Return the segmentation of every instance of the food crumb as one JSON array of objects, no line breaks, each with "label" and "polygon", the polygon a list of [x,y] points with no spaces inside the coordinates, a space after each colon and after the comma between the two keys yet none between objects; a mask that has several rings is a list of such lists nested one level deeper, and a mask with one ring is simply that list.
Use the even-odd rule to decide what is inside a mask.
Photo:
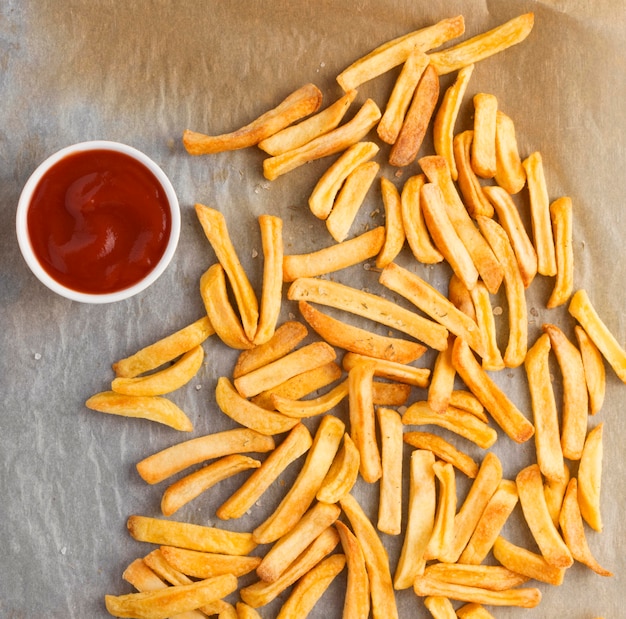
[{"label": "food crumb", "polygon": [[41,353],[35,353],[34,355],[34,359],[36,360],[40,360],[42,357]]},{"label": "food crumb", "polygon": [[196,391],[198,391],[202,389],[202,385],[201,384],[197,384],[195,387]]},{"label": "food crumb", "polygon": [[258,256],[258,251],[255,249],[253,249],[252,252],[252,258],[257,258]]},{"label": "food crumb", "polygon": [[493,310],[493,314],[497,316],[502,315],[503,311],[502,307],[498,306],[496,306]]}]

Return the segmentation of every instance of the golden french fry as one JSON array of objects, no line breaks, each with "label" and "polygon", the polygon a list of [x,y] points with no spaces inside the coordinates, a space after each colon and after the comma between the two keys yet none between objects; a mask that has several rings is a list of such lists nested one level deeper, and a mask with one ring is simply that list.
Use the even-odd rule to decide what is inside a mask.
[{"label": "golden french fry", "polygon": [[307,427],[300,423],[294,427],[283,441],[272,451],[261,465],[215,512],[218,517],[224,520],[241,517],[261,496],[287,466],[308,450],[312,443],[312,439]]},{"label": "golden french fry", "polygon": [[239,619],[238,614],[236,608],[232,605],[224,602],[224,608],[218,612],[218,619]]},{"label": "golden french fry", "polygon": [[168,546],[162,546],[160,551],[167,562],[175,569],[190,577],[203,579],[223,574],[232,574],[239,577],[253,571],[261,561],[261,557],[229,555],[198,551]]},{"label": "golden french fry", "polygon": [[563,474],[562,479],[558,481],[547,479],[544,480],[544,493],[547,506],[554,524],[558,527],[559,516],[564,496],[570,477],[570,471],[568,465],[564,461],[563,468]]},{"label": "golden french fry", "polygon": [[316,416],[332,410],[337,404],[347,397],[349,392],[347,380],[345,380],[329,391],[319,397],[307,400],[295,400],[276,394],[271,394],[271,400],[275,409],[287,416],[298,419]]},{"label": "golden french fry", "polygon": [[498,186],[504,189],[508,194],[517,194],[524,186],[526,182],[526,174],[522,164],[518,148],[514,123],[511,118],[499,109],[496,116],[496,169],[495,180]]},{"label": "golden french fry", "polygon": [[375,161],[368,161],[357,166],[346,178],[336,197],[331,211],[325,221],[327,229],[336,242],[341,242],[345,240],[372,184],[380,168],[379,164]]},{"label": "golden french fry", "polygon": [[274,449],[274,440],[255,431],[245,428],[240,428],[206,435],[175,444],[141,460],[136,466],[139,475],[149,484],[155,484],[195,464],[236,453],[259,452],[267,452]]},{"label": "golden french fry", "polygon": [[375,263],[377,268],[383,268],[394,260],[400,252],[406,239],[402,218],[401,196],[394,184],[385,177],[381,177],[381,191],[385,213],[385,229],[384,242]]},{"label": "golden french fry", "polygon": [[494,619],[494,616],[485,608],[482,605],[474,603],[468,603],[457,609],[456,612],[459,619]]},{"label": "golden french fry", "polygon": [[487,565],[483,564],[477,565],[454,563],[440,563],[431,563],[425,568],[424,575],[435,580],[473,587],[480,587],[494,591],[503,591],[514,588],[527,582],[529,578],[499,565]]},{"label": "golden french fry", "polygon": [[457,171],[457,180],[459,188],[469,214],[473,217],[477,215],[482,215],[492,217],[494,213],[493,207],[485,195],[481,184],[472,166],[471,153],[474,142],[474,130],[465,130],[453,137],[453,151],[456,164],[455,167]]},{"label": "golden french fry", "polygon": [[497,432],[489,426],[470,413],[450,406],[443,412],[436,412],[431,409],[427,401],[416,401],[409,406],[403,415],[402,421],[406,425],[435,425],[446,429],[474,443],[483,449],[487,449],[493,445],[497,439]]},{"label": "golden french fry", "polygon": [[237,619],[262,619],[260,614],[255,609],[248,605],[243,602],[237,602],[235,607],[237,615]]},{"label": "golden french fry", "polygon": [[569,304],[568,311],[580,324],[586,333],[622,381],[626,383],[626,352],[601,318],[592,303],[586,290],[580,289],[572,297]]},{"label": "golden french fry", "polygon": [[481,332],[485,351],[482,357],[482,368],[488,371],[497,371],[506,367],[501,353],[499,349],[495,319],[489,292],[483,282],[479,280],[472,290],[469,292],[471,300],[473,304],[476,322]]},{"label": "golden french fry", "polygon": [[498,108],[498,101],[494,95],[487,93],[478,93],[473,96],[474,112],[473,137],[471,145],[471,160],[472,168],[477,175],[483,178],[494,178],[496,171],[496,120]]},{"label": "golden french fry", "polygon": [[369,615],[370,605],[369,582],[364,556],[359,542],[356,537],[342,521],[336,521],[335,526],[340,538],[347,565],[347,580],[343,611],[343,619],[367,619]]},{"label": "golden french fry", "polygon": [[500,225],[505,229],[516,257],[525,288],[529,287],[537,273],[537,255],[534,247],[521,219],[519,211],[509,194],[502,188],[498,186],[484,186],[483,191],[490,201],[498,217]]},{"label": "golden french fry", "polygon": [[263,162],[263,171],[265,178],[271,181],[288,172],[308,162],[312,161],[344,151],[364,138],[380,119],[381,111],[372,99],[367,99],[354,117],[349,121],[301,146],[276,156],[266,158]]},{"label": "golden french fry", "polygon": [[392,409],[382,407],[377,410],[378,422],[381,440],[381,459],[382,471],[380,485],[379,504],[377,529],[391,535],[399,535],[401,531],[402,505],[402,469],[403,447],[403,426],[400,414]]},{"label": "golden french fry", "polygon": [[483,421],[488,422],[488,418],[484,411],[484,407],[472,393],[464,389],[461,389],[452,391],[450,404],[455,407],[468,411]]},{"label": "golden french fry", "polygon": [[453,543],[455,531],[454,524],[457,502],[455,473],[451,464],[440,461],[436,461],[433,465],[433,469],[439,483],[438,501],[433,530],[424,555],[424,560],[428,561],[444,556],[447,548]]},{"label": "golden french fry", "polygon": [[404,183],[401,193],[401,207],[402,221],[407,242],[413,254],[418,261],[427,264],[434,264],[440,262],[444,259],[442,255],[432,242],[420,205],[420,198],[421,188],[425,182],[425,175],[419,174],[411,177]]},{"label": "golden french fry", "polygon": [[262,523],[254,529],[253,536],[256,542],[260,544],[271,543],[289,532],[298,522],[315,498],[338,450],[341,439],[344,433],[344,423],[336,417],[326,414],[321,421],[304,464],[298,476],[276,510]]},{"label": "golden french fry", "polygon": [[559,423],[555,397],[550,376],[549,355],[551,348],[551,341],[548,335],[544,332],[529,350],[525,362],[525,367],[531,399],[531,408],[534,416],[536,457],[540,471],[547,479],[555,481],[563,481],[564,463],[559,431]]},{"label": "golden french fry", "polygon": [[389,164],[398,167],[407,166],[415,160],[423,141],[434,112],[439,96],[439,77],[434,67],[429,64],[424,70],[415,89],[410,105],[404,117],[402,125],[389,154]]},{"label": "golden french fry", "polygon": [[329,527],[317,537],[315,541],[285,570],[280,578],[271,583],[260,580],[240,590],[241,599],[251,607],[258,608],[268,604],[290,586],[311,570],[315,566],[326,556],[332,552],[339,542],[339,536],[334,527]]},{"label": "golden french fry", "polygon": [[306,84],[288,96],[276,107],[266,112],[247,125],[233,132],[215,136],[210,136],[185,129],[183,136],[183,143],[188,153],[194,155],[211,154],[224,151],[246,148],[254,145],[283,129],[298,120],[318,110],[322,102],[322,92],[313,84]]},{"label": "golden french fry", "polygon": [[292,282],[301,277],[313,277],[334,272],[360,263],[377,255],[381,250],[385,241],[385,229],[382,225],[346,241],[328,246],[320,250],[304,254],[292,254],[284,256],[282,278],[286,282]]},{"label": "golden french fry", "polygon": [[535,151],[522,162],[525,170],[530,201],[530,210],[534,244],[537,255],[538,265],[538,273],[547,276],[555,276],[557,271],[554,239],[553,234],[549,208],[549,198],[544,171],[541,152]]},{"label": "golden french fry", "polygon": [[587,428],[589,405],[583,362],[581,354],[575,345],[571,343],[562,330],[553,324],[543,324],[542,329],[549,336],[552,348],[555,354],[561,371],[563,396],[561,430],[561,444],[564,457],[573,460],[578,460],[582,454]]},{"label": "golden french fry", "polygon": [[411,52],[404,63],[401,71],[397,78],[383,114],[377,128],[377,132],[380,139],[388,144],[394,144],[402,126],[405,116],[418,83],[429,61],[427,56],[419,50]]},{"label": "golden french fry", "polygon": [[484,346],[481,333],[477,324],[465,314],[459,310],[442,294],[438,290],[414,273],[391,262],[382,272],[379,277],[379,282],[386,287],[403,296],[419,309],[446,328],[451,333],[462,338],[480,355],[484,355]]},{"label": "golden french fry", "polygon": [[249,340],[253,340],[257,330],[258,314],[258,302],[254,291],[240,262],[230,237],[225,217],[219,210],[197,203],[194,208],[198,219],[206,236],[227,276],[233,291],[246,336]]},{"label": "golden french fry", "polygon": [[359,354],[400,363],[410,363],[420,357],[426,352],[426,348],[417,342],[380,335],[367,330],[356,327],[325,314],[305,301],[299,301],[299,308],[300,312],[308,324],[326,341],[332,346]]},{"label": "golden french fry", "polygon": [[394,382],[390,383],[375,380],[373,383],[373,400],[375,405],[380,405],[390,407],[392,406],[396,407],[405,405],[411,393],[411,386],[407,384]]},{"label": "golden french fry", "polygon": [[456,375],[456,371],[453,366],[451,360],[452,346],[454,340],[454,336],[450,336],[449,344],[445,351],[441,351],[437,354],[432,370],[430,383],[428,389],[427,401],[431,409],[436,412],[445,412],[450,403]]},{"label": "golden french fry", "polygon": [[280,609],[277,619],[303,619],[308,616],[310,612],[337,575],[342,571],[346,563],[346,557],[341,554],[335,554],[323,560],[300,579],[292,591],[289,597]]},{"label": "golden french fry", "polygon": [[600,503],[603,449],[603,423],[598,423],[587,435],[578,467],[578,500],[582,517],[593,530],[600,532],[603,526]]},{"label": "golden french fry", "polygon": [[130,396],[110,391],[105,391],[91,396],[85,403],[86,408],[96,411],[116,415],[145,419],[166,425],[180,431],[188,432],[193,430],[193,424],[187,415],[177,405],[167,398],[155,396]]},{"label": "golden french fry", "polygon": [[493,554],[497,561],[514,573],[549,584],[557,586],[563,583],[566,568],[553,566],[547,562],[545,558],[541,555],[516,545],[507,540],[500,535],[496,540],[493,547]]},{"label": "golden french fry", "polygon": [[327,503],[337,503],[347,494],[348,494],[356,482],[358,475],[360,463],[360,456],[359,451],[347,432],[343,438],[343,445],[336,455],[320,488],[316,496],[317,500]]},{"label": "golden french fry", "polygon": [[447,88],[436,113],[433,125],[433,140],[435,153],[445,158],[449,167],[452,179],[456,182],[458,175],[453,147],[454,129],[464,95],[475,66],[471,64],[460,69],[453,84]]},{"label": "golden french fry", "polygon": [[424,605],[429,611],[431,615],[434,619],[457,619],[453,604],[448,598],[441,596],[428,596],[424,598]]},{"label": "golden french fry", "polygon": [[450,443],[438,435],[426,432],[410,431],[403,434],[403,441],[416,448],[431,451],[436,456],[442,460],[451,464],[470,478],[475,478],[478,471],[478,466],[474,460],[466,454],[460,451]]},{"label": "golden french fry", "polygon": [[438,324],[404,308],[393,302],[376,295],[336,282],[314,278],[300,278],[292,283],[288,291],[288,299],[293,300],[302,300],[312,303],[317,303],[345,311],[374,321],[407,334],[437,350],[443,350],[447,345],[447,330]]},{"label": "golden french fry", "polygon": [[277,540],[269,551],[264,556],[256,571],[259,578],[266,582],[275,582],[296,559],[321,533],[335,522],[341,513],[341,509],[337,505],[318,502],[310,510],[306,512],[292,529]]},{"label": "golden french fry", "polygon": [[308,204],[311,211],[317,218],[325,220],[329,215],[332,209],[337,195],[346,178],[360,165],[372,159],[379,151],[378,145],[373,142],[366,141],[356,143],[347,148],[335,162],[331,164],[318,181],[309,197]]},{"label": "golden french fry", "polygon": [[455,307],[471,318],[472,320],[477,321],[476,313],[472,298],[469,290],[462,281],[455,273],[451,274],[448,286],[448,297]]},{"label": "golden french fry", "polygon": [[277,386],[289,379],[303,372],[323,365],[335,359],[336,354],[333,348],[325,342],[315,342],[304,346],[274,361],[235,379],[234,384],[238,392],[244,397],[250,397]]},{"label": "golden french fry", "polygon": [[572,566],[573,560],[570,552],[554,524],[546,503],[541,472],[537,464],[532,464],[523,469],[517,474],[516,479],[520,504],[526,521],[541,553],[548,563],[556,567],[565,568]]},{"label": "golden french fry", "polygon": [[374,375],[391,380],[423,388],[425,388],[429,385],[430,370],[426,368],[417,368],[413,366],[380,359],[371,358],[354,353],[346,353],[343,358],[342,363],[345,370],[349,372],[356,364],[365,359],[367,359],[374,363]]},{"label": "golden french fry", "polygon": [[356,89],[346,93],[331,105],[296,124],[284,128],[259,142],[258,147],[265,152],[271,155],[278,155],[303,145],[320,136],[336,128],[340,123],[357,94]]},{"label": "golden french fry", "polygon": [[117,377],[111,383],[111,390],[117,393],[128,396],[158,396],[170,393],[180,388],[189,382],[198,372],[204,359],[204,350],[200,344],[181,356],[175,363],[168,367],[151,374],[139,376],[133,378]]},{"label": "golden french fry", "polygon": [[117,377],[132,378],[149,371],[153,370],[162,365],[173,360],[201,344],[215,332],[207,315],[191,324],[141,349],[132,355],[113,363],[113,369]]},{"label": "golden french fry", "polygon": [[431,63],[435,66],[439,75],[444,75],[460,69],[470,64],[476,63],[523,41],[531,32],[534,22],[534,14],[530,12],[516,17],[488,31],[475,36],[447,49],[429,54]]},{"label": "golden french fry", "polygon": [[240,472],[254,468],[258,468],[261,464],[258,460],[238,454],[234,454],[224,457],[178,480],[168,487],[163,494],[161,502],[162,515],[169,516],[173,514],[186,504],[221,481]]},{"label": "golden french fry", "polygon": [[570,197],[561,197],[550,204],[550,214],[553,230],[555,248],[556,270],[556,279],[554,288],[546,304],[547,309],[551,309],[567,302],[572,293],[573,287],[574,253],[573,255],[572,204]]},{"label": "golden french fry", "polygon": [[580,325],[575,325],[574,329],[583,363],[586,383],[588,392],[589,412],[594,415],[601,410],[604,401],[606,386],[606,375],[603,361],[602,354],[585,331]]},{"label": "golden french fry", "polygon": [[594,571],[599,575],[609,577],[613,575],[610,571],[602,567],[597,561],[593,555],[589,547],[585,533],[583,521],[579,505],[577,487],[577,478],[572,478],[569,482],[565,494],[559,520],[560,527],[565,541],[572,554],[574,559],[582,563]]},{"label": "golden french fry", "polygon": [[398,613],[390,571],[387,552],[378,535],[375,528],[353,495],[349,494],[341,499],[340,504],[353,529],[354,533],[362,548],[370,583],[372,619],[398,619]]},{"label": "golden french fry", "polygon": [[463,34],[464,30],[464,18],[461,15],[442,20],[433,25],[414,31],[385,43],[354,62],[337,76],[337,82],[346,92],[390,70],[406,61],[410,54],[415,50],[425,52],[441,45],[447,41]]},{"label": "golden french fry", "polygon": [[172,546],[194,550],[233,555],[247,555],[258,546],[253,539],[251,533],[235,532],[212,527],[135,515],[128,517],[127,526],[132,537],[138,541],[167,546]]}]

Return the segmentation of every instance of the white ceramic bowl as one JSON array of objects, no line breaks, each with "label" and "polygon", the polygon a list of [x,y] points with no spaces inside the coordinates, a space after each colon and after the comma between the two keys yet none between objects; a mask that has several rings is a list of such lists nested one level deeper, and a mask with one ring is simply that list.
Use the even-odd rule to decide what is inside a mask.
[{"label": "white ceramic bowl", "polygon": [[[37,167],[24,186],[19,199],[16,217],[16,229],[19,246],[26,263],[37,278],[52,291],[71,300],[87,303],[109,303],[129,298],[146,289],[163,273],[173,257],[179,240],[181,224],[180,209],[177,197],[171,182],[159,166],[141,151],[121,143],[100,140],[77,143],[62,149],[49,157]],[[34,193],[42,178],[50,168],[63,159],[73,154],[93,150],[106,150],[120,152],[133,158],[140,163],[154,175],[161,186],[166,197],[171,221],[170,234],[164,253],[156,265],[137,283],[117,291],[99,294],[76,291],[58,282],[42,267],[33,249],[27,223],[29,209]]]}]

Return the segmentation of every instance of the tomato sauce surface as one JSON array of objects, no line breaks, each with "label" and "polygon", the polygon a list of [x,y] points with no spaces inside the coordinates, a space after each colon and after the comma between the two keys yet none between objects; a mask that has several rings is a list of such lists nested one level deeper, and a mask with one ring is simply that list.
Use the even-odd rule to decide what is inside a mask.
[{"label": "tomato sauce surface", "polygon": [[33,251],[46,272],[59,283],[78,292],[100,294],[116,292],[136,284],[156,266],[166,249],[171,230],[171,217],[165,191],[153,173],[129,155],[108,149],[75,153],[59,161],[47,171],[36,187],[27,216],[27,225]]}]

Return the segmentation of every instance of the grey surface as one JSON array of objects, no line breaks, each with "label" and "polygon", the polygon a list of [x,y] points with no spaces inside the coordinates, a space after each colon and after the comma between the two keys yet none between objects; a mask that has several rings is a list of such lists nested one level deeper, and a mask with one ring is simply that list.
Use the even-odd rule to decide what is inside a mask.
[{"label": "grey surface", "polygon": [[[87,411],[83,403],[90,394],[108,388],[112,362],[202,316],[203,308],[198,292],[198,277],[215,259],[191,208],[196,200],[223,210],[243,263],[259,291],[263,264],[256,216],[268,212],[284,218],[287,253],[308,251],[331,243],[324,226],[307,211],[306,198],[329,161],[317,162],[270,183],[261,176],[262,153],[255,149],[193,159],[184,152],[180,138],[185,127],[217,134],[245,124],[309,80],[321,87],[327,104],[341,94],[333,78],[352,61],[384,41],[447,16],[464,13],[468,37],[531,9],[536,13],[535,27],[527,42],[476,67],[468,92],[492,92],[516,123],[521,152],[542,151],[551,198],[570,194],[575,210],[576,287],[584,287],[620,342],[626,342],[623,188],[626,81],[626,25],[622,0],[553,2],[444,0],[436,3],[415,1],[340,2],[86,1],[4,0],[0,7],[0,481],[0,618],[106,618],[103,596],[132,590],[120,577],[127,564],[151,549],[128,538],[124,522],[132,512],[158,516],[162,485],[150,488],[133,469],[138,460],[183,438],[174,431],[144,421],[120,419]],[[58,148],[87,139],[119,140],[141,149],[161,165],[174,184],[183,212],[181,241],[172,265],[150,289],[129,301],[103,306],[80,305],[55,296],[34,279],[20,256],[14,232],[15,209],[21,188],[36,165]],[[541,587],[545,599],[536,610],[494,609],[495,617],[624,617],[621,592],[624,588],[623,447],[626,429],[621,409],[625,390],[609,367],[605,408],[591,422],[605,421],[604,533],[589,535],[598,560],[617,574],[605,580],[577,564],[560,588]],[[193,382],[171,396],[194,419],[196,436],[233,426],[215,407],[213,392],[217,376],[230,374],[237,355],[213,339],[206,344],[206,362]],[[213,511],[242,479],[237,477],[182,509],[175,518],[248,531],[276,505],[295,469],[242,521],[218,523]],[[555,321],[571,333],[571,321],[563,310],[544,310],[552,281],[538,281],[529,294],[532,342],[543,320]],[[510,477],[533,456],[532,446],[517,447],[502,435],[495,447]],[[522,371],[499,374],[498,381],[528,413],[527,392]],[[342,603],[342,575],[311,616],[339,617]],[[362,87],[359,97],[373,96],[382,107],[393,83],[392,73]],[[411,591],[398,594],[402,617],[428,615]],[[358,266],[337,278],[376,290],[375,275]],[[377,490],[359,485],[356,494],[374,517]],[[369,214],[381,207],[379,192],[373,190],[361,221],[382,221]],[[385,536],[393,567],[402,541]],[[434,268],[423,271],[440,287],[448,277]],[[510,536],[528,542],[525,531],[511,530]],[[277,604],[260,611],[263,617],[275,616]],[[286,303],[283,320],[296,311]],[[470,119],[467,103],[462,121]]]}]

